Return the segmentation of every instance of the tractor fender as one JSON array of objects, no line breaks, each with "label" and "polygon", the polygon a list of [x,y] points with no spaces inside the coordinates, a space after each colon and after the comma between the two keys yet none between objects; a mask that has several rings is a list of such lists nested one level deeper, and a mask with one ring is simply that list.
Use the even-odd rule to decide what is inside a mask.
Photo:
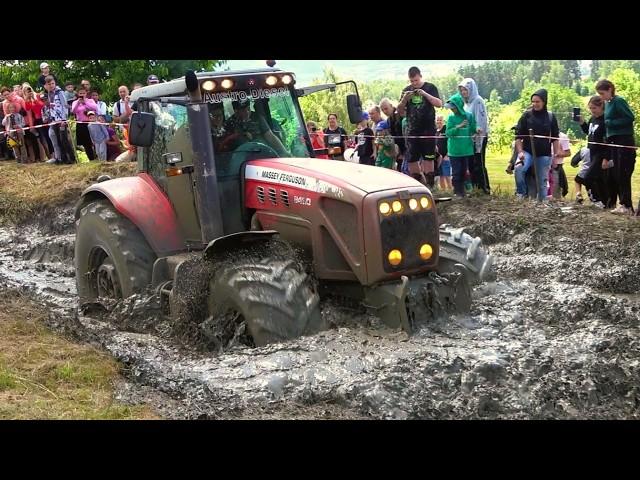
[{"label": "tractor fender", "polygon": [[204,258],[210,260],[217,254],[225,251],[229,251],[239,247],[245,246],[246,244],[258,242],[265,242],[269,240],[280,232],[273,230],[261,230],[259,231],[248,231],[238,232],[217,238],[211,241],[204,250]]},{"label": "tractor fender", "polygon": [[186,250],[185,241],[179,227],[174,209],[166,194],[160,189],[151,176],[145,173],[141,173],[136,176],[118,178],[94,184],[84,190],[75,210],[75,219],[79,219],[81,210],[84,206],[98,198],[107,198],[118,212],[127,218],[138,227],[156,255],[163,256]]}]

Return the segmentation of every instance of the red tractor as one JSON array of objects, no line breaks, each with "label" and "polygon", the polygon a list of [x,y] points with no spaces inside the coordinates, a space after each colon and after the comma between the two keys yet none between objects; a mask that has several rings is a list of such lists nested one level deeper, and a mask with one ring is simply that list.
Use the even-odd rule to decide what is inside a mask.
[{"label": "red tractor", "polygon": [[[84,190],[76,209],[75,263],[78,293],[83,301],[101,297],[124,298],[153,287],[171,317],[189,322],[220,344],[237,337],[254,346],[316,332],[326,327],[320,315],[319,301],[325,294],[348,298],[376,313],[387,325],[412,331],[416,321],[452,312],[468,312],[471,303],[470,284],[484,280],[493,262],[477,238],[439,224],[435,199],[426,187],[409,176],[391,170],[341,161],[312,158],[320,152],[313,150],[297,98],[325,88],[336,88],[333,84],[296,89],[294,73],[269,68],[256,70],[187,74],[183,78],[134,90],[130,99],[138,103],[129,125],[129,142],[137,147],[138,176],[101,181]],[[360,101],[357,93],[346,98],[352,124],[361,117]]]}]

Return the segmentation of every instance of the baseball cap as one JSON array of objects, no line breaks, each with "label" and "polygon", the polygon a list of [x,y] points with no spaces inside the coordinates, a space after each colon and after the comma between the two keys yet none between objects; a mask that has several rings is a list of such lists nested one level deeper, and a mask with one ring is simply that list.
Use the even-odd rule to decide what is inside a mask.
[{"label": "baseball cap", "polygon": [[49,64],[45,62],[42,62],[40,65],[40,69],[43,69],[49,67]]},{"label": "baseball cap", "polygon": [[89,111],[85,114],[88,116],[91,116],[97,114],[93,111]]},{"label": "baseball cap", "polygon": [[370,118],[369,113],[365,111],[363,111],[362,114],[361,122],[363,120],[369,120]]},{"label": "baseball cap", "polygon": [[389,129],[389,126],[387,121],[385,120],[381,120],[383,121],[379,121],[376,125],[376,131],[379,131]]},{"label": "baseball cap", "polygon": [[152,74],[148,76],[147,81],[150,85],[151,84],[159,83],[159,80],[157,76],[153,74]]}]

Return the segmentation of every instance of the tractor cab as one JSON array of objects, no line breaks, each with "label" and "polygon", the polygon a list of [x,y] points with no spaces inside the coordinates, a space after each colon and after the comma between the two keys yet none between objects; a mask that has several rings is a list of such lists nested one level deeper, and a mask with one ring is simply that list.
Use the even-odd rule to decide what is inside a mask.
[{"label": "tractor cab", "polygon": [[[132,92],[131,100],[137,102],[138,107],[130,122],[130,142],[136,146],[139,171],[149,174],[167,195],[173,205],[187,244],[195,248],[202,248],[212,239],[227,234],[248,230],[251,221],[243,205],[243,166],[250,160],[288,157],[307,158],[326,153],[326,149],[314,152],[298,101],[299,97],[329,88],[336,88],[333,84],[296,89],[294,73],[272,68],[240,71],[189,73],[183,77],[170,82],[146,86]],[[359,116],[359,99],[350,102],[350,115]]]},{"label": "tractor cab", "polygon": [[[256,69],[258,70],[196,73],[191,79],[194,88],[190,91],[186,77],[165,83],[147,86],[132,92],[131,100],[137,102],[138,110],[130,124],[130,136],[132,144],[137,145],[137,159],[140,172],[147,172],[166,193],[174,206],[187,242],[197,248],[207,244],[202,234],[202,223],[222,224],[213,227],[220,233],[248,230],[250,219],[244,215],[241,189],[243,165],[253,159],[314,156],[296,95],[294,74],[276,69]],[[197,196],[194,188],[199,168],[201,176],[210,176],[214,173],[217,186],[209,191],[220,191],[211,202]],[[207,219],[204,210],[215,209],[219,202],[220,217]]]}]

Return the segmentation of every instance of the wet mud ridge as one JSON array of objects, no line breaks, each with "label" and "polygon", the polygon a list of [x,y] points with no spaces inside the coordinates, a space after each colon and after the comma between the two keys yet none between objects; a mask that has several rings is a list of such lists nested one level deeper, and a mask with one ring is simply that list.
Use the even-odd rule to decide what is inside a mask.
[{"label": "wet mud ridge", "polygon": [[236,347],[217,355],[185,348],[171,335],[171,328],[151,298],[141,295],[113,305],[93,304],[76,309],[73,273],[73,223],[50,234],[39,225],[0,230],[0,288],[19,288],[50,304],[49,326],[86,342],[99,345],[125,364],[126,378],[119,387],[119,399],[148,402],[167,418],[291,418],[456,419],[639,418],[640,400],[639,296],[640,268],[636,255],[640,239],[640,225],[583,207],[575,208],[545,207],[498,198],[484,201],[445,204],[441,212],[442,222],[467,227],[470,234],[483,236],[496,260],[497,281],[475,287],[472,315],[425,324],[414,336],[385,329],[373,318],[325,301],[321,311],[334,328],[314,336],[260,348]]}]

